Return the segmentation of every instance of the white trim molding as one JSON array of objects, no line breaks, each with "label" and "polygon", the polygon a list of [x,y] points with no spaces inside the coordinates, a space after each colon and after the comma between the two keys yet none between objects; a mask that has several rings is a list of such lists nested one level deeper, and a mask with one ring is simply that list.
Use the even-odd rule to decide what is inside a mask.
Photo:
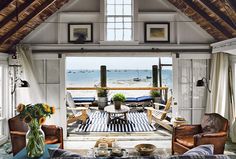
[{"label": "white trim molding", "polygon": [[231,38],[233,39],[230,39],[214,43],[209,46],[212,46],[212,53],[224,52],[229,53],[235,55],[236,55],[236,38]]}]

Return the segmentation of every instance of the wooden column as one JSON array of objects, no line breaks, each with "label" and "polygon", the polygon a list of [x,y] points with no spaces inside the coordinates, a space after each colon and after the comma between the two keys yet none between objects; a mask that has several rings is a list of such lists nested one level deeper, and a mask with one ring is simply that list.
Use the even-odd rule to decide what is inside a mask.
[{"label": "wooden column", "polygon": [[158,66],[157,65],[153,65],[152,68],[152,75],[153,83],[153,87],[158,87]]},{"label": "wooden column", "polygon": [[101,87],[107,87],[107,75],[106,72],[107,74],[106,70],[106,66],[104,65],[103,64],[100,68],[100,79]]}]

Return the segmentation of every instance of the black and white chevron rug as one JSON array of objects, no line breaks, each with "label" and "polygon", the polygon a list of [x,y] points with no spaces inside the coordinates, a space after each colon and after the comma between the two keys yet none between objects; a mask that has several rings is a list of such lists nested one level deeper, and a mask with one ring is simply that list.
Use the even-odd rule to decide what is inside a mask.
[{"label": "black and white chevron rug", "polygon": [[131,112],[127,114],[128,121],[127,123],[123,121],[119,120],[115,121],[111,123],[107,124],[108,114],[104,112],[98,111],[94,111],[96,112],[91,112],[89,116],[89,119],[87,119],[86,124],[83,124],[79,123],[68,126],[68,132],[74,134],[72,133],[92,132],[145,132],[154,131],[157,129],[156,128],[148,123],[148,121],[147,116],[145,112]]}]

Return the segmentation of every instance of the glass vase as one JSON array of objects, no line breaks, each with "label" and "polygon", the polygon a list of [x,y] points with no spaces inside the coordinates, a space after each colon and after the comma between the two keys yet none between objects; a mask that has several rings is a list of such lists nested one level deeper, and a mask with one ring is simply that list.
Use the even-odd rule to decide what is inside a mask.
[{"label": "glass vase", "polygon": [[31,158],[39,157],[43,155],[45,148],[45,142],[44,144],[45,139],[45,135],[41,128],[41,126],[38,121],[37,119],[32,119],[32,121],[28,124],[29,128],[28,132],[26,134],[26,146],[27,156]]}]

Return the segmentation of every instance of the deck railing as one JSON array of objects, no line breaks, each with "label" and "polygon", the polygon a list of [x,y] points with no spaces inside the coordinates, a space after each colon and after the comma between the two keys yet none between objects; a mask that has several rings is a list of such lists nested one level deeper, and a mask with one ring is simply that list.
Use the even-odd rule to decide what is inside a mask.
[{"label": "deck railing", "polygon": [[164,98],[166,102],[168,98],[168,87],[67,87],[67,90],[74,90],[72,91],[79,90],[77,91],[82,90],[95,90],[99,89],[110,90],[158,90],[163,91],[164,95]]}]

